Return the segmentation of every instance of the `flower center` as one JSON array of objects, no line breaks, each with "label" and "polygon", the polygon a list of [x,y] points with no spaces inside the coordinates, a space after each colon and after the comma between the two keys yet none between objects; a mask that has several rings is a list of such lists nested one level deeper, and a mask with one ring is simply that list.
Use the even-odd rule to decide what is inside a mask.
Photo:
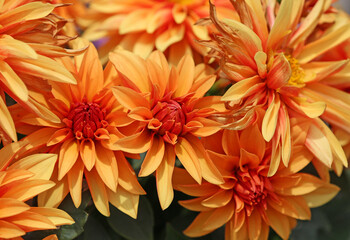
[{"label": "flower center", "polygon": [[108,123],[104,119],[106,114],[104,110],[101,110],[99,105],[95,103],[79,102],[81,103],[76,103],[72,106],[70,111],[67,117],[68,121],[68,126],[71,127],[77,139],[88,138],[94,138],[94,134],[98,129],[107,127]]},{"label": "flower center", "polygon": [[180,135],[186,122],[186,118],[184,109],[182,107],[182,103],[180,103],[174,100],[170,99],[170,100],[162,102],[158,102],[154,107],[152,110],[154,118],[158,119],[161,123],[160,127],[156,129],[157,133],[162,136],[167,135]]},{"label": "flower center", "polygon": [[289,80],[288,81],[288,85],[293,86],[299,87],[303,87],[305,85],[304,82],[305,73],[303,69],[301,67],[297,59],[294,58],[289,55],[285,55],[289,63],[292,70],[292,74]]},{"label": "flower center", "polygon": [[268,193],[266,186],[271,185],[267,177],[259,175],[256,171],[245,171],[237,170],[236,174],[237,182],[234,188],[237,195],[243,200],[246,205],[253,206],[260,205],[266,208],[266,200]]}]

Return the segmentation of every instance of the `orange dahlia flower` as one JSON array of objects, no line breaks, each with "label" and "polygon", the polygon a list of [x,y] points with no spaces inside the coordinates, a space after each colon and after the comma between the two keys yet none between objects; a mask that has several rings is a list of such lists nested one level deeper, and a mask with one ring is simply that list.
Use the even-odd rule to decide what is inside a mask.
[{"label": "orange dahlia flower", "polygon": [[[274,176],[268,177],[271,160],[272,148],[271,143],[265,142],[257,124],[240,131],[226,130],[202,139],[210,157],[223,176],[225,182],[223,184],[215,185],[205,181],[200,185],[193,181],[187,173],[181,169],[174,169],[174,188],[196,198],[180,201],[181,205],[191,210],[201,212],[184,232],[187,236],[194,237],[205,235],[225,224],[225,239],[263,239],[268,239],[270,226],[282,239],[288,239],[291,231],[296,225],[296,219],[307,220],[311,218],[310,207],[317,207],[327,202],[334,197],[339,190],[338,187],[309,174],[298,172],[310,162],[313,157],[307,148],[302,144],[297,143],[292,145],[292,153],[289,167],[280,166]],[[292,139],[299,137],[295,135]]]},{"label": "orange dahlia flower", "polygon": [[75,83],[74,77],[61,65],[52,58],[69,55],[75,52],[59,47],[72,39],[64,35],[60,31],[65,24],[66,20],[52,13],[60,5],[56,5],[39,1],[27,1],[3,0],[0,5],[0,89],[0,137],[6,144],[12,140],[17,140],[16,132],[13,121],[6,106],[5,97],[5,93],[28,109],[43,117],[55,121],[59,121],[56,115],[45,113],[47,110],[38,102],[32,101],[32,95],[34,95],[37,88],[42,88],[44,84],[43,79],[48,80],[70,83]]},{"label": "orange dahlia flower", "polygon": [[[62,62],[65,66],[76,77],[77,85],[58,83],[52,83],[52,90],[50,94],[36,96],[38,100],[42,100],[47,104],[47,108],[56,113],[60,119],[59,123],[52,122],[36,116],[30,113],[23,113],[18,105],[12,108],[20,132],[28,135],[25,139],[29,144],[25,150],[37,152],[50,152],[59,154],[58,161],[54,167],[54,171],[51,177],[52,181],[56,182],[56,186],[38,196],[39,205],[44,206],[57,207],[69,192],[76,207],[81,204],[82,184],[84,176],[96,207],[102,214],[109,216],[109,202],[125,213],[136,218],[139,198],[139,194],[145,194],[137,179],[133,170],[122,152],[111,149],[110,142],[117,138],[115,124],[119,117],[115,112],[120,106],[113,97],[110,87],[116,74],[109,66],[103,71],[96,49],[91,43],[86,53],[75,57],[74,61],[70,58],[63,58]],[[74,40],[77,46],[84,46],[86,42]]]},{"label": "orange dahlia flower", "polygon": [[138,176],[148,176],[155,171],[158,195],[162,209],[168,208],[173,199],[172,177],[176,155],[185,168],[198,183],[202,182],[202,177],[210,182],[221,183],[222,177],[208,157],[198,137],[208,136],[220,130],[220,124],[208,118],[217,112],[224,109],[224,105],[219,101],[219,97],[203,97],[215,81],[215,76],[210,74],[210,69],[203,64],[195,66],[192,56],[187,55],[181,59],[177,67],[170,68],[163,53],[159,51],[153,52],[147,60],[127,51],[121,50],[110,54],[110,58],[121,78],[121,85],[113,88],[114,97],[125,107],[124,116],[120,114],[120,126],[130,129],[135,129],[136,134],[125,133],[113,146],[117,149],[131,153],[140,153],[147,152]]},{"label": "orange dahlia flower", "polygon": [[[32,207],[24,202],[28,200],[40,193],[45,191],[55,185],[53,182],[43,179],[47,175],[45,166],[48,162],[57,159],[57,155],[49,154],[44,154],[32,155],[20,160],[15,164],[6,169],[9,162],[13,157],[15,152],[20,148],[22,144],[13,143],[6,146],[0,150],[0,235],[0,239],[19,239],[28,232],[39,230],[52,229],[56,229],[57,226],[69,224],[74,224],[73,220],[68,214],[61,210],[52,208]],[[33,172],[29,170],[34,170]]]},{"label": "orange dahlia flower", "polygon": [[[78,19],[78,23],[87,28],[83,36],[93,41],[100,40],[98,44],[102,45],[99,51],[104,61],[107,61],[108,53],[113,50],[116,46],[120,46],[145,58],[155,49],[166,52],[169,60],[175,64],[186,54],[202,55],[206,53],[206,48],[198,45],[195,41],[199,39],[206,40],[209,38],[209,27],[197,26],[195,24],[200,18],[209,17],[209,1],[205,0],[98,0],[91,0],[90,11],[83,19]],[[228,13],[232,16],[231,12],[227,10],[232,8],[227,0],[214,0],[220,11],[225,17]]]},{"label": "orange dahlia flower", "polygon": [[[272,161],[270,165],[269,176],[273,175],[277,170],[281,160],[287,167],[291,156],[290,123],[290,114],[297,114],[314,119],[320,117],[328,122],[350,132],[350,103],[348,99],[350,95],[331,86],[332,76],[348,64],[348,60],[325,62],[318,62],[316,58],[333,47],[343,42],[350,37],[350,26],[348,21],[344,21],[340,13],[334,23],[322,33],[314,31],[324,11],[328,9],[331,1],[320,0],[313,5],[306,5],[308,12],[304,8],[305,0],[285,0],[280,4],[276,1],[268,1],[266,5],[262,5],[260,1],[231,1],[239,14],[241,22],[229,19],[219,20],[216,15],[214,5],[211,6],[211,19],[222,35],[217,35],[214,40],[204,43],[212,47],[212,55],[219,59],[221,68],[226,78],[236,82],[223,96],[222,100],[227,101],[236,116],[242,116],[241,122],[246,124],[254,120],[254,109],[259,106],[267,110],[262,125],[262,135],[266,141],[272,141]],[[336,138],[324,134],[319,135],[309,132],[310,137],[306,145],[326,166],[331,167],[332,161],[340,161],[347,167],[347,163],[344,153],[334,154],[330,156],[323,151],[338,144]],[[235,123],[227,127],[240,127]],[[322,133],[320,129],[315,131]]]}]

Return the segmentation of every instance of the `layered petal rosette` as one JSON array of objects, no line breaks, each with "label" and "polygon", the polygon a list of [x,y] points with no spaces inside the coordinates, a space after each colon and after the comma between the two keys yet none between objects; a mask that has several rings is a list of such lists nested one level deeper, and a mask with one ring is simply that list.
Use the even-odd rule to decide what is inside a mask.
[{"label": "layered petal rosette", "polygon": [[[341,12],[335,16],[334,23],[321,31],[318,25],[325,14],[330,8],[331,1],[307,1],[299,0],[269,1],[264,5],[259,1],[246,0],[248,1],[231,1],[239,15],[240,21],[229,19],[218,20],[213,4],[211,8],[211,20],[220,32],[212,41],[202,43],[212,48],[212,56],[218,58],[224,76],[234,82],[233,86],[223,95],[222,100],[227,101],[232,111],[233,119],[237,120],[226,127],[237,129],[247,126],[254,120],[256,107],[262,107],[267,110],[262,125],[262,134],[265,140],[272,142],[272,159],[269,175],[273,175],[277,170],[281,160],[287,167],[291,156],[290,123],[291,115],[298,114],[305,117],[315,119],[320,117],[333,125],[349,131],[350,121],[349,111],[350,107],[348,94],[333,87],[331,83],[333,80],[331,76],[348,66],[348,60],[334,61],[318,61],[318,57],[328,50],[350,38],[350,27],[349,22],[344,20]],[[344,154],[335,154],[329,159],[322,151],[330,146],[339,144],[334,137],[327,134],[320,136],[310,133],[310,140],[306,146],[330,169],[333,160],[339,162],[347,166],[347,162]]]},{"label": "layered petal rosette", "polygon": [[[208,157],[198,137],[203,137],[211,135],[220,130],[220,124],[209,118],[225,108],[219,96],[203,97],[215,81],[216,76],[210,74],[212,70],[202,64],[196,66],[191,56],[187,55],[181,59],[177,67],[169,66],[163,53],[159,51],[153,52],[147,60],[127,51],[121,50],[110,54],[110,59],[121,77],[121,85],[113,88],[114,97],[126,108],[120,115],[119,126],[129,130],[125,132],[121,131],[121,139],[114,144],[114,148],[131,153],[140,153],[147,152],[138,176],[147,176],[155,172],[159,199],[162,209],[168,208],[173,198],[172,177],[176,156],[195,180],[199,183],[204,179],[214,183],[222,182],[221,175]],[[130,130],[135,131],[132,135]]]},{"label": "layered petal rosette", "polygon": [[13,121],[6,106],[5,93],[27,109],[47,119],[58,122],[58,118],[54,114],[49,112],[41,103],[33,100],[33,96],[38,88],[40,89],[48,88],[44,80],[49,80],[68,83],[75,83],[74,77],[63,66],[53,59],[55,57],[71,55],[78,51],[68,50],[60,47],[72,39],[62,33],[62,29],[65,25],[67,21],[63,18],[53,13],[57,7],[65,7],[58,4],[45,3],[41,1],[25,1],[5,0],[0,2],[0,109],[0,128],[1,138],[5,144],[13,140],[17,140],[16,132]]},{"label": "layered petal rosette", "polygon": [[281,165],[275,174],[269,178],[268,173],[270,167],[272,151],[271,143],[265,142],[258,125],[254,125],[241,131],[224,130],[210,137],[202,138],[208,153],[210,157],[223,176],[225,183],[216,185],[204,181],[200,186],[191,179],[186,171],[176,168],[174,172],[174,188],[196,198],[188,200],[183,200],[179,202],[182,206],[191,210],[200,212],[191,224],[184,232],[187,236],[194,237],[206,235],[225,224],[225,239],[263,239],[268,239],[270,226],[282,239],[288,239],[291,231],[296,225],[297,219],[310,221],[311,215],[310,207],[317,207],[331,200],[338,192],[339,188],[310,174],[300,172],[313,158],[312,153],[306,148],[304,144],[300,144],[295,133],[296,143],[292,147],[291,159],[288,168]]},{"label": "layered petal rosette", "polygon": [[[85,54],[77,56],[73,60],[67,57],[60,60],[76,79],[78,85],[51,83],[52,91],[48,94],[36,95],[37,99],[45,103],[50,110],[56,113],[60,120],[59,123],[52,122],[28,113],[23,113],[19,106],[14,106],[13,111],[19,131],[28,135],[24,140],[30,143],[23,152],[50,152],[59,154],[57,163],[53,165],[54,169],[51,180],[56,182],[56,186],[38,196],[39,205],[57,207],[69,192],[77,208],[81,203],[81,199],[83,180],[85,179],[96,207],[102,214],[109,216],[109,202],[125,213],[136,218],[140,194],[146,194],[138,182],[133,169],[121,151],[115,151],[110,148],[110,142],[117,138],[116,123],[119,117],[115,110],[121,107],[114,98],[110,87],[114,85],[116,73],[110,66],[103,70],[96,50],[91,43]],[[81,47],[87,43],[79,39],[74,41],[74,45]]]},{"label": "layered petal rosette", "polygon": [[[101,47],[99,50],[102,57],[102,61],[107,61],[108,53],[117,46],[133,52],[145,58],[155,49],[166,52],[169,59],[174,64],[178,62],[184,54],[202,55],[206,53],[206,48],[197,44],[195,41],[199,39],[208,40],[210,31],[207,27],[194,25],[200,18],[209,17],[209,4],[207,0],[93,0],[87,15],[82,18],[78,18],[78,23],[86,29],[83,36],[93,41],[97,41]],[[227,0],[215,0],[220,12],[224,15],[228,14],[233,15],[228,9],[232,8]]]},{"label": "layered petal rosette", "polygon": [[[73,219],[66,213],[59,209],[40,207],[31,207],[25,202],[55,185],[54,183],[46,179],[50,173],[50,169],[44,168],[48,163],[56,161],[58,155],[52,154],[37,154],[28,156],[18,161],[14,164],[7,168],[13,158],[16,151],[23,147],[23,143],[14,143],[8,145],[0,150],[0,235],[0,239],[21,239],[27,232],[50,229],[55,229],[61,225],[74,224]],[[50,168],[52,173],[53,168]]]}]

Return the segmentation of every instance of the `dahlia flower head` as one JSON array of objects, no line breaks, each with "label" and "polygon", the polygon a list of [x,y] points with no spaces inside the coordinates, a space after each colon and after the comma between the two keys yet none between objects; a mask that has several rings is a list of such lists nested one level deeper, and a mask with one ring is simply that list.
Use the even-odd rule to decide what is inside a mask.
[{"label": "dahlia flower head", "polygon": [[[40,230],[55,229],[59,226],[74,223],[73,219],[66,213],[60,209],[41,207],[31,207],[25,202],[55,185],[53,182],[48,180],[53,169],[52,167],[46,168],[56,161],[58,155],[52,154],[38,154],[30,155],[22,159],[14,161],[15,153],[23,147],[27,143],[21,142],[9,144],[0,150],[0,239],[21,239],[28,232]],[[56,235],[51,235],[44,240],[52,240],[57,239]]]},{"label": "dahlia flower head", "polygon": [[[108,58],[108,53],[118,46],[135,53],[145,58],[154,50],[159,50],[166,53],[167,57],[171,63],[176,64],[186,54],[192,55],[199,59],[208,52],[206,48],[197,44],[196,39],[208,40],[211,31],[208,27],[198,26],[194,24],[200,19],[209,16],[209,4],[207,0],[92,0],[90,4],[89,8],[84,16],[78,17],[77,24],[86,30],[82,36],[92,41],[96,41],[102,61],[106,62]],[[232,16],[232,8],[227,0],[214,0],[219,12],[224,16]]]},{"label": "dahlia flower head", "polygon": [[82,50],[70,50],[60,47],[73,38],[64,35],[62,29],[68,21],[54,13],[55,9],[65,6],[58,4],[45,3],[41,1],[27,1],[5,0],[0,3],[0,49],[1,47],[0,62],[0,95],[0,138],[4,144],[17,140],[16,130],[12,119],[6,105],[5,93],[28,110],[29,110],[44,118],[57,122],[58,118],[40,103],[33,100],[32,97],[38,88],[48,88],[47,84],[47,80],[69,83],[75,83],[75,79],[67,69],[53,59],[53,58],[75,54]]},{"label": "dahlia flower head", "polygon": [[[300,0],[269,1],[238,0],[231,1],[241,20],[227,19],[219,19],[216,14],[215,6],[211,4],[210,19],[202,22],[204,24],[213,23],[220,34],[216,34],[211,40],[201,42],[212,49],[210,55],[218,60],[222,72],[221,76],[230,80],[233,84],[225,93],[222,98],[232,112],[230,117],[234,122],[227,122],[225,127],[238,130],[248,126],[255,121],[257,108],[261,107],[266,110],[262,123],[262,134],[265,141],[272,142],[272,158],[269,171],[269,176],[275,174],[281,162],[288,167],[291,154],[291,118],[301,118],[313,126],[308,129],[305,145],[326,168],[333,168],[339,175],[344,167],[348,165],[347,160],[340,143],[324,122],[349,132],[350,120],[350,109],[349,94],[336,87],[336,83],[350,70],[348,59],[323,61],[319,60],[325,52],[348,40],[350,36],[350,23],[346,14],[331,7],[332,1],[304,1]],[[329,20],[328,24],[322,24]]]},{"label": "dahlia flower head", "polygon": [[[174,188],[195,198],[179,201],[180,205],[190,210],[200,212],[184,232],[187,236],[196,237],[208,234],[225,224],[225,240],[236,239],[260,239],[264,240],[268,239],[270,227],[283,239],[288,239],[291,231],[297,225],[297,220],[310,220],[311,216],[310,207],[318,207],[332,199],[339,191],[338,187],[313,175],[301,172],[312,160],[313,155],[304,145],[305,134],[301,135],[299,131],[292,131],[293,144],[291,150],[291,158],[288,167],[281,165],[273,176],[268,176],[272,153],[272,144],[264,140],[261,131],[261,120],[242,130],[223,130],[211,136],[201,139],[209,156],[224,178],[224,184],[213,184],[205,181],[200,185],[193,180],[186,171],[180,168],[174,169]],[[292,128],[297,127],[292,124]]]},{"label": "dahlia flower head", "polygon": [[[223,181],[221,175],[208,157],[199,139],[200,137],[209,136],[220,130],[221,124],[211,118],[216,114],[226,110],[219,96],[204,96],[214,83],[216,78],[211,68],[202,64],[196,65],[190,55],[186,55],[182,58],[177,66],[170,66],[162,52],[156,50],[145,60],[133,53],[123,50],[118,50],[110,54],[110,59],[119,75],[121,81],[119,86],[113,87],[113,93],[118,102],[124,107],[119,115],[120,139],[115,142],[114,147],[125,152],[135,154],[147,152],[140,169],[139,176],[145,177],[155,172],[158,196],[162,209],[168,208],[173,199],[172,176],[176,157],[193,178],[199,183],[204,179],[213,183],[219,183]],[[135,129],[131,135],[130,129]],[[127,129],[126,133],[122,128]]]},{"label": "dahlia flower head", "polygon": [[10,107],[19,132],[28,136],[22,140],[28,142],[27,146],[21,150],[20,155],[37,152],[46,153],[58,153],[58,160],[51,165],[54,169],[49,179],[57,184],[52,188],[38,196],[38,202],[39,206],[57,207],[69,192],[76,207],[80,207],[84,179],[86,181],[96,208],[105,216],[110,216],[109,203],[136,219],[140,194],[146,194],[138,182],[134,171],[122,152],[114,149],[113,144],[119,135],[116,125],[120,116],[116,110],[121,107],[112,95],[111,86],[115,86],[116,73],[110,64],[103,70],[95,47],[82,39],[77,39],[71,42],[74,48],[83,48],[88,45],[88,49],[82,54],[74,57],[74,59],[67,57],[59,60],[75,78],[77,85],[54,82],[50,82],[52,88],[50,92],[40,92],[35,96],[35,100],[44,103],[47,108],[58,116],[59,122],[50,121],[23,110],[19,104]]}]

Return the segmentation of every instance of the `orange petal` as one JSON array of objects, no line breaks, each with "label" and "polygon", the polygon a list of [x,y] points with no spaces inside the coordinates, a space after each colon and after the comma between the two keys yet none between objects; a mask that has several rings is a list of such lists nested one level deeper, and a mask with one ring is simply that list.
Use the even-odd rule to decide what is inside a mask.
[{"label": "orange petal", "polygon": [[63,143],[60,149],[58,164],[58,180],[61,180],[71,168],[73,166],[77,159],[79,155],[79,145],[76,139],[71,139]]},{"label": "orange petal", "polygon": [[119,140],[114,144],[114,147],[118,148],[120,150],[131,153],[142,153],[146,151],[150,148],[150,146],[152,135],[148,130],[144,129],[144,130],[138,133],[131,136],[126,137]]},{"label": "orange petal", "polygon": [[4,132],[10,136],[12,140],[17,141],[17,136],[15,126],[12,118],[9,111],[8,110],[6,105],[1,96],[0,99],[0,119],[1,119],[0,123],[0,127]]},{"label": "orange petal", "polygon": [[11,223],[7,221],[1,220],[0,221],[0,238],[9,239],[22,236],[26,234],[26,232],[19,227],[14,224]]},{"label": "orange petal", "polygon": [[29,171],[35,174],[32,178],[33,179],[41,179],[48,180],[50,179],[54,169],[56,161],[57,161],[57,155],[55,154],[50,154],[46,153],[48,154],[36,154],[30,155],[17,161],[8,168],[8,170],[11,169],[24,169]]},{"label": "orange petal", "polygon": [[6,219],[8,221],[15,224],[23,229],[28,232],[31,231],[46,229],[55,229],[56,227],[49,219],[44,216],[41,215],[34,212],[28,211],[22,213],[15,216],[10,217]]},{"label": "orange petal", "polygon": [[69,189],[70,194],[73,202],[76,208],[80,207],[81,201],[82,189],[83,173],[84,167],[83,163],[79,160],[78,160],[67,174],[67,178]]},{"label": "orange petal", "polygon": [[96,170],[94,168],[89,172],[85,170],[84,169],[84,174],[88,184],[93,201],[96,207],[100,213],[107,217],[110,215],[108,197],[106,189],[104,184]]},{"label": "orange petal", "polygon": [[282,214],[271,208],[266,211],[266,213],[267,217],[272,228],[280,237],[284,239],[288,239],[291,229],[289,225],[288,217]]},{"label": "orange petal", "polygon": [[186,138],[189,142],[191,142],[192,147],[196,153],[197,155],[200,166],[200,168],[202,171],[202,175],[204,179],[213,184],[220,184],[224,183],[224,181],[219,171],[216,166],[212,161],[206,151],[204,147],[200,141],[197,137],[191,135],[187,135]]},{"label": "orange petal", "polygon": [[110,150],[103,147],[99,144],[97,144],[96,147],[96,162],[95,167],[100,177],[105,184],[108,188],[115,192],[117,187],[118,173],[117,161],[114,155],[113,151]]},{"label": "orange petal", "polygon": [[185,31],[185,27],[182,23],[181,25],[177,25],[170,28],[169,28],[157,37],[156,42],[155,40],[155,45],[157,49],[163,52],[171,45],[182,40],[184,37]]},{"label": "orange petal", "polygon": [[255,86],[262,81],[261,80],[259,77],[255,76],[254,77],[248,78],[238,82],[231,86],[222,97],[221,100],[224,101],[234,101],[239,100],[244,97],[249,96],[251,91],[256,88],[253,87]]},{"label": "orange petal", "polygon": [[271,68],[267,75],[267,83],[268,87],[274,89],[278,89],[286,85],[291,77],[292,71],[291,67],[288,61],[284,55],[283,54],[279,54],[274,58],[272,67]]},{"label": "orange petal", "polygon": [[2,219],[8,217],[13,216],[26,211],[30,209],[30,206],[29,206],[21,201],[11,198],[0,198],[0,219]]},{"label": "orange petal", "polygon": [[109,190],[108,189],[108,193],[109,199],[112,205],[113,205],[121,211],[133,218],[136,219],[137,217],[138,208],[139,200],[139,196],[138,194],[134,194],[127,191],[120,186],[118,186],[117,191],[115,193]]},{"label": "orange petal", "polygon": [[233,191],[219,190],[219,191],[207,198],[202,201],[202,205],[209,208],[219,208],[224,206],[228,204],[231,200],[233,195]]},{"label": "orange petal", "polygon": [[181,59],[176,68],[179,74],[178,80],[177,87],[174,94],[175,97],[179,97],[183,96],[187,94],[191,88],[194,80],[194,73],[195,67],[193,59],[190,55],[186,55]]},{"label": "orange petal", "polygon": [[123,86],[117,86],[112,89],[114,95],[118,102],[128,109],[131,110],[137,107],[144,107],[149,109],[149,105],[147,100],[143,96],[131,89]]},{"label": "orange petal", "polygon": [[28,74],[41,78],[44,78],[48,80],[73,84],[76,84],[76,80],[73,76],[63,65],[56,61],[50,58],[40,55],[39,54],[37,59],[21,59],[21,61],[13,60],[12,59],[7,61],[14,69],[18,68],[24,71]]},{"label": "orange petal", "polygon": [[[258,156],[260,160],[262,160],[265,154],[265,146],[266,144],[264,139],[257,125],[256,123],[255,125],[249,128],[244,129],[240,134],[239,145],[235,147],[238,148],[239,146],[250,153],[254,154]],[[231,133],[231,135],[234,134],[234,136],[237,134]],[[237,155],[232,155],[235,156],[239,156]],[[235,143],[238,144],[238,142]],[[228,134],[227,132],[226,135]]]},{"label": "orange petal", "polygon": [[[20,100],[25,101],[23,102],[28,101],[28,91],[26,86],[24,83],[8,64],[4,61],[0,61],[0,74],[1,78],[0,79],[3,85],[4,84],[10,91],[10,93],[15,94]],[[0,39],[0,45],[1,43],[1,37]]]},{"label": "orange petal", "polygon": [[202,180],[202,173],[197,155],[190,142],[189,143],[187,139],[181,137],[181,138],[178,139],[178,142],[175,146],[175,151],[176,155],[184,167],[189,173],[196,181],[196,182],[200,184]]},{"label": "orange petal", "polygon": [[305,143],[305,146],[323,163],[328,167],[330,168],[333,160],[332,151],[329,143],[327,138],[323,132],[317,127],[315,125],[311,125],[309,129]]},{"label": "orange petal", "polygon": [[2,195],[3,198],[13,198],[24,202],[31,198],[32,198],[40,193],[45,191],[55,185],[53,182],[46,180],[38,179],[35,179],[31,180],[27,180],[19,184],[17,184],[11,187],[7,192]]},{"label": "orange petal", "polygon": [[118,184],[124,188],[127,191],[131,193],[140,195],[141,194],[145,194],[145,192],[140,185],[138,181],[135,173],[133,169],[128,161],[125,157],[122,152],[118,151],[114,153],[116,157],[118,162],[118,173],[119,175],[118,180]]},{"label": "orange petal", "polygon": [[157,135],[154,135],[151,141],[150,149],[149,149],[141,166],[140,173],[139,171],[139,176],[143,177],[147,176],[151,174],[156,170],[163,160],[165,149],[165,145],[163,139]]},{"label": "orange petal", "polygon": [[40,214],[40,215],[44,216],[51,221],[54,225],[58,226],[65,225],[70,225],[74,223],[74,221],[67,213],[60,209],[53,208],[33,207],[32,207],[30,211],[36,213]]},{"label": "orange petal", "polygon": [[73,137],[72,130],[68,128],[64,128],[57,130],[50,138],[47,144],[47,146],[51,146],[62,142],[66,140],[71,137]]},{"label": "orange petal", "polygon": [[206,225],[208,225],[207,219],[209,218],[214,210],[210,211],[207,211],[199,213],[197,216],[190,225],[190,226],[186,228],[183,232],[186,235],[190,237],[198,237],[203,236],[213,231],[214,230],[209,230],[207,229],[205,230]]},{"label": "orange petal", "polygon": [[117,50],[117,51],[110,53],[109,56],[110,61],[112,62],[116,69],[121,75],[125,77],[134,84],[135,89],[139,89],[142,92],[150,92],[149,80],[147,74],[147,70],[145,61],[140,57],[134,54],[124,50]]},{"label": "orange petal", "polygon": [[212,231],[220,227],[229,221],[232,217],[235,211],[235,204],[233,200],[226,205],[222,207],[215,209],[205,222],[204,226],[204,230],[208,230]]},{"label": "orange petal", "polygon": [[275,94],[273,99],[270,104],[267,110],[263,119],[262,126],[262,134],[265,140],[269,142],[271,140],[275,133],[278,119],[278,115],[280,107],[280,101],[279,94]]},{"label": "orange petal", "polygon": [[163,160],[160,164],[156,171],[156,179],[158,196],[159,200],[162,210],[168,208],[171,203],[173,199],[174,195],[172,184],[172,178],[175,162],[175,154],[173,146],[168,146],[170,145],[166,144],[166,151],[165,151]]},{"label": "orange petal", "polygon": [[96,159],[95,142],[90,139],[83,139],[85,140],[81,141],[79,148],[80,156],[87,170],[89,171],[94,167]]}]

